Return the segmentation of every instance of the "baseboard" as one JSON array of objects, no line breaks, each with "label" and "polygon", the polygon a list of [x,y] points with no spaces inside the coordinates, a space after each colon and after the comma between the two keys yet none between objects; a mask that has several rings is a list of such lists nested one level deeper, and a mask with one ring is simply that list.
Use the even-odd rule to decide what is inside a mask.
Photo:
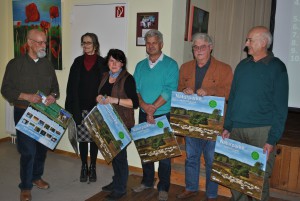
[{"label": "baseboard", "polygon": [[[58,154],[74,158],[77,158],[78,160],[79,156],[75,153],[66,151],[58,149],[55,149],[53,152],[57,154]],[[129,170],[130,172],[139,173],[143,173],[142,168],[137,167],[133,166],[129,166]],[[106,165],[110,165],[112,164],[107,164],[107,163],[104,159],[100,159],[98,157],[96,162],[99,164]]]},{"label": "baseboard", "polygon": [[0,143],[3,142],[11,141],[11,137],[4,137],[6,138],[1,138],[0,141]]}]

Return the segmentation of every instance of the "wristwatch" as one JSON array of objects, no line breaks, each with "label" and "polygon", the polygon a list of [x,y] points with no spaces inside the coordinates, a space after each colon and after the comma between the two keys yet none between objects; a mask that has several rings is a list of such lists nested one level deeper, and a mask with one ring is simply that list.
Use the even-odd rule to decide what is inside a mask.
[{"label": "wristwatch", "polygon": [[50,93],[50,95],[54,97],[56,99],[58,96],[58,94],[56,93]]}]

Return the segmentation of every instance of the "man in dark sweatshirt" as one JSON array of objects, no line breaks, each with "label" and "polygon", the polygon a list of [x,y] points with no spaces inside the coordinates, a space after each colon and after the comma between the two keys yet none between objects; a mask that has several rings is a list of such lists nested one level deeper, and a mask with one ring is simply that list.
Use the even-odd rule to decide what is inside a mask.
[{"label": "man in dark sweatshirt", "polygon": [[[268,159],[266,167],[265,177],[261,200],[269,200],[269,179],[271,175],[275,158],[275,146],[281,137],[283,133],[288,110],[288,77],[285,64],[278,58],[274,57],[272,53],[267,50],[270,46],[272,42],[272,35],[266,27],[258,26],[251,29],[247,36],[245,45],[248,49],[248,54],[251,56],[242,60],[237,66],[235,71],[228,102],[228,106],[222,136],[224,138],[229,138],[235,140],[258,147],[263,148],[266,154]],[[241,193],[231,189],[232,196],[232,200],[248,200],[247,195]]]}]

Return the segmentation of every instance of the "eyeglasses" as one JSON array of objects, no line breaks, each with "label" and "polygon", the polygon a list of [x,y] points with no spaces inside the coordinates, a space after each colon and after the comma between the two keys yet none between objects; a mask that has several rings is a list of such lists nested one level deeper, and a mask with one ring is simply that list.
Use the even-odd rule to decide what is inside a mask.
[{"label": "eyeglasses", "polygon": [[209,45],[203,45],[199,46],[196,45],[192,46],[192,49],[195,51],[203,51],[207,50],[207,49]]},{"label": "eyeglasses", "polygon": [[81,46],[87,45],[88,46],[94,43],[92,42],[83,42],[82,41]]},{"label": "eyeglasses", "polygon": [[28,39],[34,41],[35,42],[39,45],[43,45],[44,43],[47,47],[48,44],[47,41],[37,41],[33,39]]}]

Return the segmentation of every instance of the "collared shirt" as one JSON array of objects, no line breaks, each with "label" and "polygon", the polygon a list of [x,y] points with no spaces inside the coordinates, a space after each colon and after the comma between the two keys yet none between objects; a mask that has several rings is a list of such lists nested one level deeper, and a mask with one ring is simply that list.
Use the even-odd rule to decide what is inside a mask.
[{"label": "collared shirt", "polygon": [[149,56],[146,58],[148,58],[149,66],[151,69],[155,67],[155,66],[158,62],[163,60],[164,55],[162,52],[160,56],[153,64],[152,62],[149,58]]},{"label": "collared shirt", "polygon": [[206,64],[202,67],[199,67],[197,63],[196,64],[195,82],[195,90],[200,89],[202,85],[203,80],[208,69],[211,61],[211,59],[210,57]]},{"label": "collared shirt", "polygon": [[273,53],[269,51],[267,54],[268,55],[264,57],[257,61],[254,61],[254,60],[253,56],[251,56],[247,58],[246,59],[248,63],[250,61],[255,62],[262,62],[267,65],[268,65],[268,64],[272,59],[274,56],[274,54]]}]

